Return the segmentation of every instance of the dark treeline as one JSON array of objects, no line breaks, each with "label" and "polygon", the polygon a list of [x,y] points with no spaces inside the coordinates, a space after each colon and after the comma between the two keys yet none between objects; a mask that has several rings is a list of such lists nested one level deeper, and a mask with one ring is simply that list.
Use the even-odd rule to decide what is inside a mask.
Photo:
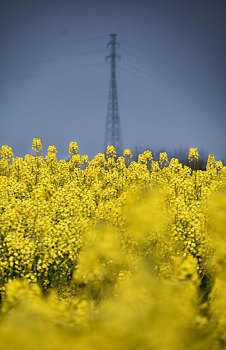
[{"label": "dark treeline", "polygon": [[195,165],[196,170],[205,170],[208,157],[209,154],[203,150],[198,150],[199,155],[199,159],[196,161],[191,163],[188,159],[189,149],[182,149],[171,151],[163,150],[154,150],[149,146],[145,147],[139,146],[135,146],[135,147],[132,151],[133,159],[131,160],[137,161],[138,159],[139,154],[143,153],[146,150],[151,150],[153,157],[155,161],[159,160],[159,154],[162,152],[167,152],[169,162],[172,158],[177,158],[182,165],[185,165],[190,167],[193,169]]}]

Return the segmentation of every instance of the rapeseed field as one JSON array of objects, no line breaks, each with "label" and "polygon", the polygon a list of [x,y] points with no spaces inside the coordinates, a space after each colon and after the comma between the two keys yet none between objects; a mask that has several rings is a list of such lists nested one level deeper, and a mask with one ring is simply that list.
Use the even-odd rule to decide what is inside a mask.
[{"label": "rapeseed field", "polygon": [[151,150],[140,154],[137,162],[133,161],[131,151],[126,149],[122,157],[116,157],[114,146],[108,146],[106,154],[97,154],[91,162],[86,155],[80,157],[77,142],[71,142],[69,148],[69,160],[57,160],[56,146],[49,146],[47,155],[43,158],[41,139],[35,138],[32,145],[32,155],[28,154],[24,158],[14,157],[12,149],[8,146],[1,146],[0,154],[0,349],[21,350],[121,349],[180,350],[187,349],[204,350],[226,349],[226,168],[221,161],[216,161],[213,155],[209,155],[205,170],[196,170],[199,156],[197,148],[191,148],[188,157],[191,167],[184,166],[175,158],[168,160],[167,152],[160,153],[158,161],[154,160]]}]

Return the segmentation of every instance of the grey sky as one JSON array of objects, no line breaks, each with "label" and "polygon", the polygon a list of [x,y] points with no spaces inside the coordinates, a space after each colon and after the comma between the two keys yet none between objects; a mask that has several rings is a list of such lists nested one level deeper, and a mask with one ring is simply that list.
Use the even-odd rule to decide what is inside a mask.
[{"label": "grey sky", "polygon": [[197,147],[214,154],[218,159],[226,157],[226,72],[225,68],[226,10],[226,0],[204,0],[188,1],[170,0],[104,1],[80,0],[0,0],[0,144],[9,144],[13,149],[15,154],[22,156],[30,150],[33,137],[41,137],[45,148],[54,144],[59,151],[58,158],[65,157],[68,153],[68,145],[70,141],[77,141],[81,154],[88,154],[90,159],[98,152],[103,152],[104,137],[109,83],[109,62],[105,62],[105,56],[109,54],[106,47],[110,33],[117,33],[117,40],[121,43],[118,51],[122,60],[117,62],[117,76],[118,94],[123,143],[123,147],[132,149],[136,146],[150,146],[151,150],[172,150],[182,148]]}]

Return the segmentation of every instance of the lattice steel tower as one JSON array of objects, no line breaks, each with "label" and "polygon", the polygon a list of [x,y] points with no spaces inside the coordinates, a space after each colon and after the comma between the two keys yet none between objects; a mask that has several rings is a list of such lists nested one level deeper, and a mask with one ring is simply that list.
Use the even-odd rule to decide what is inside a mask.
[{"label": "lattice steel tower", "polygon": [[117,90],[116,77],[116,58],[120,58],[120,56],[116,54],[116,48],[119,47],[119,43],[116,40],[116,34],[110,34],[110,41],[107,45],[107,47],[110,47],[110,55],[106,56],[106,59],[110,58],[110,84],[108,100],[107,114],[106,121],[105,136],[104,153],[108,145],[113,145],[116,151],[117,156],[122,155],[122,140],[120,122],[118,104]]}]

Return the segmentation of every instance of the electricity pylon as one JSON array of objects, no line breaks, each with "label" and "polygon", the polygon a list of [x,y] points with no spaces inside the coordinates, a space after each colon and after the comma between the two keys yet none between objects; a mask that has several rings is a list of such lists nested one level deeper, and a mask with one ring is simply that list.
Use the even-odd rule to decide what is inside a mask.
[{"label": "electricity pylon", "polygon": [[120,122],[118,104],[117,90],[116,77],[116,58],[121,58],[116,52],[116,48],[119,47],[119,43],[116,40],[116,34],[110,34],[110,41],[107,45],[107,47],[110,47],[110,54],[105,58],[110,60],[110,84],[108,100],[107,115],[106,121],[105,136],[104,153],[108,145],[113,145],[116,151],[117,156],[122,155],[122,140]]}]

